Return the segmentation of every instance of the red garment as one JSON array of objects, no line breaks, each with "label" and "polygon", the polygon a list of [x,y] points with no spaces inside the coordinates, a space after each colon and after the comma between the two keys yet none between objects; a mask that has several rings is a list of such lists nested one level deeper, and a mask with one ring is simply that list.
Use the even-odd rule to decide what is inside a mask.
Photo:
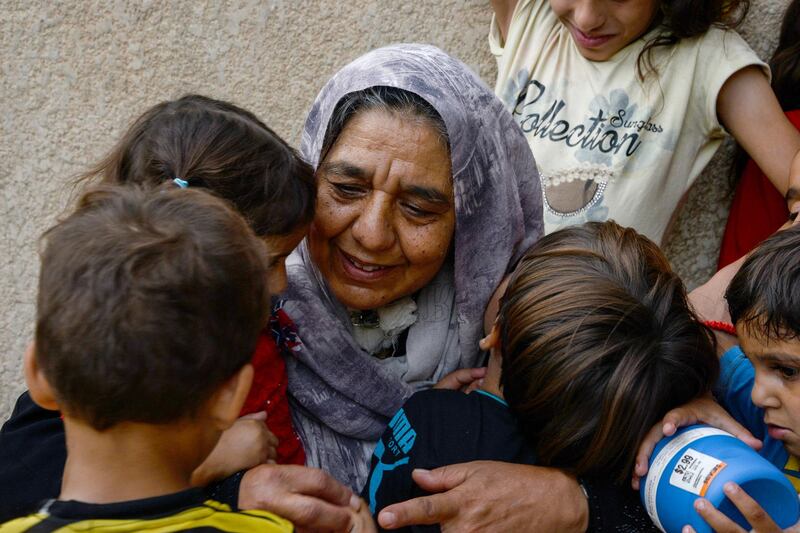
[{"label": "red garment", "polygon": [[269,429],[279,440],[277,451],[277,463],[305,465],[305,453],[301,442],[293,428],[287,396],[287,376],[285,364],[280,349],[289,350],[294,349],[295,341],[291,338],[287,340],[281,333],[282,330],[293,329],[293,323],[285,312],[278,310],[272,317],[270,327],[262,331],[251,363],[254,368],[254,377],[252,386],[241,413],[243,415],[264,411],[268,412],[266,423]]},{"label": "red garment", "polygon": [[[718,268],[722,268],[735,261],[749,252],[786,222],[789,214],[785,200],[751,158],[747,163],[737,187],[721,245]],[[786,115],[796,128],[800,131],[800,110],[786,112]]]}]

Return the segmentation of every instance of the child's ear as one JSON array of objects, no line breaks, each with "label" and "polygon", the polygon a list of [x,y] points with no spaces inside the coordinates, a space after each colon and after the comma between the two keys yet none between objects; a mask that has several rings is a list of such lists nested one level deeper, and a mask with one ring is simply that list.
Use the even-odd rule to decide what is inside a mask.
[{"label": "child's ear", "polygon": [[499,312],[501,300],[507,288],[510,281],[510,275],[507,275],[498,285],[487,304],[484,314],[484,331],[488,336],[491,332],[491,329],[495,324]]},{"label": "child's ear", "polygon": [[246,364],[222,385],[214,394],[211,400],[210,407],[210,415],[220,430],[224,430],[231,426],[237,419],[247,397],[252,383],[254,372],[253,368],[251,364]]},{"label": "child's ear", "polygon": [[41,407],[48,410],[58,410],[59,408],[53,389],[43,372],[37,361],[36,348],[35,342],[31,342],[26,349],[24,357],[24,370],[25,378],[29,391],[32,400]]},{"label": "child's ear", "polygon": [[492,327],[489,333],[484,338],[479,341],[479,346],[481,350],[486,351],[493,353],[499,349],[500,345],[500,341],[499,328],[496,322]]}]

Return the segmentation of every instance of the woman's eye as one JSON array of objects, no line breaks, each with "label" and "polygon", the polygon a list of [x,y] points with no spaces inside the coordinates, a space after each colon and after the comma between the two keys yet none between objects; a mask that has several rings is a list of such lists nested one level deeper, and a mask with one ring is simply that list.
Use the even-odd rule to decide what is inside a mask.
[{"label": "woman's eye", "polygon": [[424,218],[432,216],[434,213],[421,207],[414,204],[408,203],[401,204],[403,208],[410,216],[418,218]]},{"label": "woman's eye", "polygon": [[336,193],[342,197],[347,198],[356,198],[362,195],[364,191],[363,187],[359,186],[342,183],[331,183],[332,186]]}]

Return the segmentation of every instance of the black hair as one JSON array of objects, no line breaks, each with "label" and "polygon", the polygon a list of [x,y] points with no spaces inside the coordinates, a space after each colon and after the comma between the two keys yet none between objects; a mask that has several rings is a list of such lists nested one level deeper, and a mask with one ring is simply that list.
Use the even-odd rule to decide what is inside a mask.
[{"label": "black hair", "polygon": [[760,244],[748,257],[732,280],[725,295],[733,323],[738,327],[745,327],[752,333],[769,341],[790,340],[800,338],[800,224],[775,233]]}]

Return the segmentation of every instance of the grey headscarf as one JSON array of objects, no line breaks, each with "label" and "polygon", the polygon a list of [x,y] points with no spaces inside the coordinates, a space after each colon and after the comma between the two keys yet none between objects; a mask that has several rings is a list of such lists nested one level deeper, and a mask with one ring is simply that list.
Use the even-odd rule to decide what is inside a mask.
[{"label": "grey headscarf", "polygon": [[418,320],[408,331],[405,357],[381,361],[367,354],[354,340],[348,312],[329,291],[303,243],[287,263],[289,283],[286,309],[295,322],[303,345],[287,363],[294,424],[304,444],[309,465],[325,469],[342,482],[358,490],[366,480],[371,450],[391,417],[414,391],[428,387],[451,371],[480,364],[478,342],[482,335],[484,309],[493,291],[508,269],[543,233],[541,188],[535,163],[522,132],[493,92],[466,66],[433,46],[405,44],[373,50],[341,69],[321,90],[308,116],[302,138],[302,154],[316,169],[328,122],[337,103],[347,94],[376,86],[389,86],[415,93],[432,105],[444,120],[450,144],[456,216],[453,261],[445,265],[430,284],[417,293]]}]

